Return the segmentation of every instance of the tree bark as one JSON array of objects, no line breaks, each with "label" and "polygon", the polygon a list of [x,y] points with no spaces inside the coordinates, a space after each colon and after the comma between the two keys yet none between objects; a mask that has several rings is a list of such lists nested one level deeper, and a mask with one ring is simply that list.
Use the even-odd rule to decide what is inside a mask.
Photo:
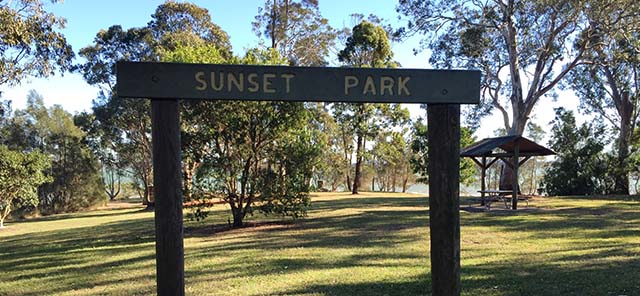
[{"label": "tree bark", "polygon": [[402,193],[406,193],[407,186],[408,182],[408,178],[406,177],[403,178]]},{"label": "tree bark", "polygon": [[360,185],[361,172],[361,168],[363,156],[364,142],[364,136],[362,133],[358,133],[357,137],[356,156],[355,173],[354,177],[352,190],[352,194],[358,194],[358,190]]},{"label": "tree bark", "polygon": [[631,123],[631,119],[633,111],[633,106],[629,99],[629,94],[626,93],[621,94],[619,112],[621,121],[620,124],[620,134],[618,139],[617,156],[617,165],[614,171],[614,177],[615,181],[614,194],[618,194],[629,195],[629,187],[627,163],[627,159],[629,155],[629,144],[632,133]]},{"label": "tree bark", "polygon": [[6,218],[9,214],[11,210],[11,206],[10,203],[7,203],[7,205],[3,211],[3,213],[0,213],[0,229],[3,228],[4,228],[4,222]]}]

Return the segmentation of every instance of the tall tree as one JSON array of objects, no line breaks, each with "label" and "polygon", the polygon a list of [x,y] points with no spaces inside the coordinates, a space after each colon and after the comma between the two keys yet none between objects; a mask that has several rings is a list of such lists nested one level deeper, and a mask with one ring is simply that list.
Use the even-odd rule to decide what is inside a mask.
[{"label": "tall tree", "polygon": [[[209,133],[203,124],[209,120],[210,114],[202,112],[200,110],[213,108],[212,103],[205,101],[186,101],[181,103],[181,136],[183,184],[183,196],[186,201],[192,198],[194,178],[198,170],[202,165],[206,155],[211,152]],[[240,62],[236,59],[229,59],[225,57],[226,53],[222,51],[215,45],[207,45],[193,46],[179,45],[172,51],[165,52],[160,59],[165,62],[200,63],[216,64],[227,63],[231,64]]]},{"label": "tall tree", "polygon": [[401,132],[395,131],[388,131],[379,134],[370,153],[371,157],[371,162],[376,175],[372,181],[372,189],[373,191],[376,178],[381,191],[388,191],[395,192],[398,187],[402,187],[402,192],[406,192],[410,181],[413,179],[413,172],[410,163],[412,156],[412,150],[404,137],[405,131]]},{"label": "tall tree", "polygon": [[[355,151],[356,155],[355,172],[351,190],[353,194],[357,194],[360,186],[361,171],[367,139],[374,139],[381,128],[393,124],[405,123],[409,118],[408,111],[397,104],[379,104],[361,103],[357,104],[347,103],[338,103],[333,106],[335,117],[341,125],[350,125],[349,129],[355,133],[356,147]],[[380,26],[364,20],[357,25],[353,27],[351,34],[348,38],[344,49],[340,51],[338,57],[340,61],[351,67],[369,67],[373,68],[394,67],[398,64],[393,61],[393,56],[387,32]]]},{"label": "tall tree", "polygon": [[[58,31],[64,28],[66,20],[45,11],[42,2],[38,0],[19,0],[17,1],[0,1],[0,47],[0,85],[17,85],[23,79],[30,76],[39,77],[46,77],[52,75],[58,70],[63,72],[70,69],[74,54],[71,47],[67,42],[64,36]],[[59,1],[51,0],[52,4]]]},{"label": "tall tree", "polygon": [[48,156],[38,152],[25,152],[10,150],[4,145],[0,145],[0,228],[4,228],[4,222],[6,218],[11,212],[13,207],[19,207],[36,206],[38,202],[37,190],[40,185],[51,180],[46,174],[46,170],[50,167],[51,162]]},{"label": "tall tree", "polygon": [[45,107],[41,96],[32,90],[27,98],[27,107],[23,110],[17,110],[14,115],[16,126],[25,131],[26,137],[23,143],[15,142],[10,144],[15,145],[22,150],[40,151],[51,158],[51,166],[48,172],[53,179],[39,187],[40,211],[47,213],[67,212],[82,209],[103,202],[105,198],[101,191],[99,168],[96,157],[88,148],[84,141],[84,132],[73,122],[73,116],[57,105],[50,107]]},{"label": "tall tree", "polygon": [[288,58],[290,65],[307,66],[319,66],[326,65],[328,56],[337,36],[337,31],[330,26],[327,19],[322,17],[318,5],[319,0],[266,0],[264,6],[260,7],[253,23],[253,30],[259,37],[264,36],[270,40],[270,47],[276,49],[282,56]]},{"label": "tall tree", "polygon": [[[312,118],[303,103],[283,102],[209,101],[186,105],[182,111],[186,118],[182,133],[185,137],[182,148],[185,152],[185,164],[192,164],[197,167],[194,171],[193,180],[199,190],[193,195],[197,198],[212,193],[221,197],[230,207],[234,226],[242,226],[245,217],[257,210],[264,212],[296,217],[304,216],[309,202],[308,191],[312,173],[321,153],[312,129],[308,125]],[[288,63],[274,49],[263,50],[257,49],[249,50],[243,58],[223,59],[216,47],[212,46],[181,47],[164,57],[167,61],[196,63],[205,62],[211,63],[230,62],[241,64],[280,65]]]},{"label": "tall tree", "polygon": [[105,128],[114,148],[123,167],[128,167],[141,185],[143,202],[152,208],[153,204],[150,200],[149,190],[152,180],[150,105],[148,100],[134,99],[117,99],[115,84],[115,65],[119,60],[140,61],[159,61],[165,55],[181,46],[213,45],[226,57],[232,54],[227,34],[212,22],[207,10],[190,3],[182,3],[167,1],[156,9],[151,21],[145,27],[123,30],[118,24],[97,33],[93,45],[81,49],[80,53],[88,62],[78,67],[88,83],[102,87],[102,91],[93,108],[96,119]]},{"label": "tall tree", "polygon": [[[520,167],[520,175],[522,179],[523,188],[527,188],[529,194],[535,194],[538,188],[539,180],[538,172],[544,168],[544,157],[537,156],[532,158]],[[540,143],[543,139],[545,135],[545,131],[542,126],[539,125],[532,121],[527,124],[527,128],[525,132],[526,136],[531,139],[535,142]]]},{"label": "tall tree", "polygon": [[169,0],[158,6],[147,26],[153,37],[154,44],[153,48],[156,54],[156,59],[159,60],[163,51],[173,51],[178,45],[187,46],[195,46],[205,44],[212,45],[218,48],[225,57],[229,59],[231,52],[231,45],[227,33],[216,24],[212,22],[211,17],[208,10],[188,2],[178,2]]},{"label": "tall tree", "polygon": [[558,154],[557,158],[548,168],[543,179],[543,187],[549,195],[577,195],[610,194],[614,186],[608,176],[609,164],[604,149],[607,143],[607,139],[601,136],[605,133],[603,123],[596,121],[578,126],[572,111],[568,111],[558,107],[551,131],[550,147]]},{"label": "tall tree", "polygon": [[[581,100],[581,109],[592,114],[596,114],[613,126],[618,135],[616,143],[617,147],[616,151],[617,161],[615,173],[615,194],[629,194],[629,173],[630,169],[628,159],[630,153],[629,148],[632,135],[637,126],[640,104],[640,27],[640,4],[636,1],[620,0],[622,1],[606,1],[602,3],[595,1],[594,5],[600,8],[591,11],[588,16],[590,24],[599,32],[588,41],[594,44],[585,53],[586,63],[575,69],[571,75],[570,84]],[[587,40],[578,40],[578,45]]]},{"label": "tall tree", "polygon": [[[540,98],[551,93],[558,83],[577,65],[581,62],[586,49],[591,46],[590,38],[595,32],[586,20],[585,13],[589,6],[587,1],[541,1],[491,0],[485,1],[463,0],[452,1],[442,0],[400,0],[397,11],[409,18],[407,27],[399,30],[398,34],[404,36],[416,33],[426,34],[425,44],[433,51],[429,61],[437,67],[450,68],[454,67],[479,69],[483,72],[481,104],[475,109],[473,118],[478,119],[488,114],[495,108],[502,114],[504,126],[510,135],[522,135],[530,114]],[[587,42],[574,43],[578,38]]]}]

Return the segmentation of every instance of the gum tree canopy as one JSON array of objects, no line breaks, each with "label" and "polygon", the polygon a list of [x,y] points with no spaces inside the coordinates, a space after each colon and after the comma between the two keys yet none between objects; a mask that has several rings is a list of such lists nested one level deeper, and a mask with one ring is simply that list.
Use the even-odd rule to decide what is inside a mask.
[{"label": "gum tree canopy", "polygon": [[[71,47],[59,30],[64,28],[66,20],[45,11],[41,2],[37,0],[21,0],[17,1],[0,1],[0,57],[0,85],[6,84],[11,85],[19,84],[21,80],[29,76],[42,77],[53,75],[56,70],[64,71],[69,70],[74,54]],[[51,0],[52,4],[59,1]]]},{"label": "gum tree canopy", "polygon": [[[597,6],[587,1],[537,1],[493,0],[485,1],[463,0],[400,0],[397,11],[408,18],[407,26],[396,33],[405,36],[417,33],[426,35],[424,46],[434,51],[429,61],[438,68],[475,68],[483,71],[481,104],[472,113],[472,118],[477,120],[495,108],[503,115],[504,126],[510,135],[522,135],[531,112],[541,97],[550,94],[555,86],[577,65],[581,63],[585,50],[591,45],[590,41],[594,31],[586,20],[585,12]],[[509,116],[507,104],[512,108]],[[585,41],[575,43],[579,39]]]}]

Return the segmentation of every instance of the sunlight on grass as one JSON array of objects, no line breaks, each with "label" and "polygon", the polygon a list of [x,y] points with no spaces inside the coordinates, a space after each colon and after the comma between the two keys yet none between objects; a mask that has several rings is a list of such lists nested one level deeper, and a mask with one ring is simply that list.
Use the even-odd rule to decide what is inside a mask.
[{"label": "sunlight on grass", "polygon": [[[185,225],[186,290],[188,295],[430,295],[428,216],[428,199],[417,195],[365,193],[355,196],[345,193],[313,194],[313,205],[307,219],[280,223],[262,223],[239,229],[228,230],[225,226],[230,215],[224,206],[216,204],[210,217],[203,223],[187,221]],[[640,293],[637,276],[640,272],[640,202],[631,200],[608,199],[546,198],[533,201],[529,207],[515,213],[502,210],[472,213],[461,211],[461,246],[463,295],[635,295]],[[0,295],[147,295],[155,293],[155,258],[153,214],[135,207],[38,218],[24,222],[10,222],[7,229],[0,231]],[[257,215],[248,219],[248,223],[275,221],[279,218]]]}]

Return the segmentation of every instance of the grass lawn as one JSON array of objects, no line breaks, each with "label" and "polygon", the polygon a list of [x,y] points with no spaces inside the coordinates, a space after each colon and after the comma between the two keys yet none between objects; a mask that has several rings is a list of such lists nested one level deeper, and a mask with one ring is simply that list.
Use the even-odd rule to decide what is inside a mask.
[{"label": "grass lawn", "polygon": [[[428,213],[428,199],[416,195],[369,193],[353,196],[349,194],[322,193],[312,195],[313,207],[306,220],[286,223],[263,223],[274,220],[258,215],[248,221],[258,226],[229,230],[225,226],[230,215],[222,205],[215,205],[213,214],[204,223],[185,222],[186,290],[191,295],[430,295]],[[515,213],[500,210],[496,203],[490,212],[461,212],[462,295],[640,295],[640,201],[613,199],[546,198],[533,201],[530,206]],[[32,219],[25,222],[8,222],[6,229],[0,230],[0,295],[150,295],[155,293],[155,259],[153,213],[142,211],[140,207],[126,207]]]}]

